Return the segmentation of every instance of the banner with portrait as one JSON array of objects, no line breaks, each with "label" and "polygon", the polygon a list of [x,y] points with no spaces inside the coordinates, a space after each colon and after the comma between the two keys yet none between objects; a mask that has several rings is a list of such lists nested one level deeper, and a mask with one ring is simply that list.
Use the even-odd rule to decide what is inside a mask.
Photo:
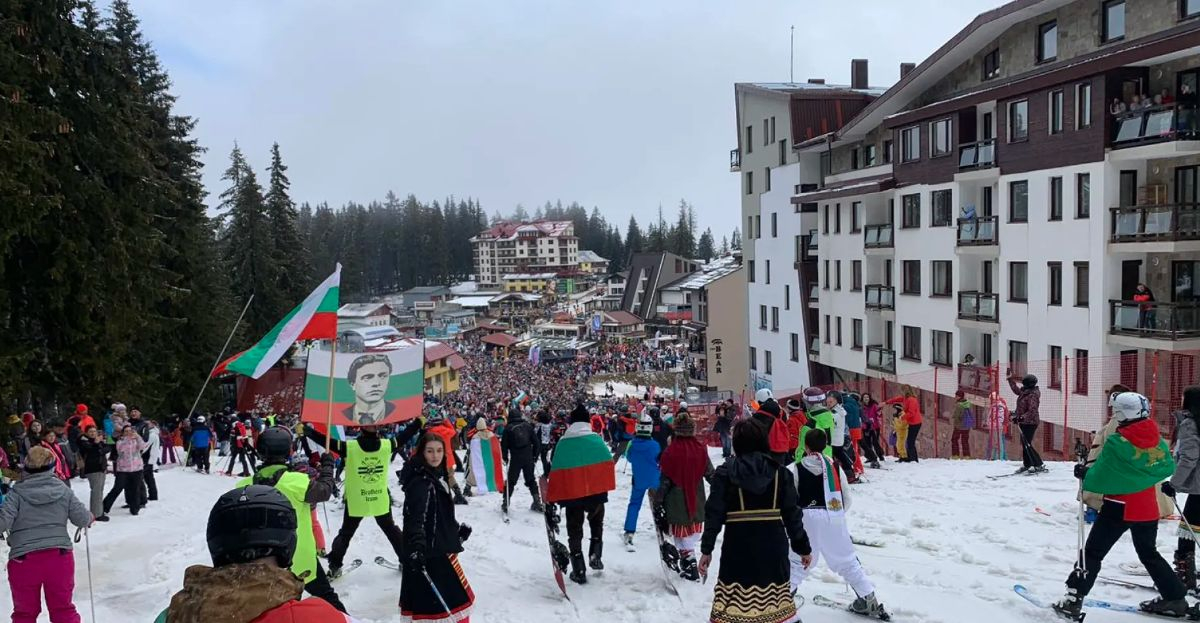
[{"label": "banner with portrait", "polygon": [[[413,419],[420,415],[423,402],[424,374],[424,348],[420,343],[395,350],[361,353],[336,353],[331,372],[329,351],[314,350],[309,353],[301,418],[303,422],[325,423],[332,403],[332,423],[336,426],[358,426],[392,424]],[[332,397],[330,394],[332,374]]]}]

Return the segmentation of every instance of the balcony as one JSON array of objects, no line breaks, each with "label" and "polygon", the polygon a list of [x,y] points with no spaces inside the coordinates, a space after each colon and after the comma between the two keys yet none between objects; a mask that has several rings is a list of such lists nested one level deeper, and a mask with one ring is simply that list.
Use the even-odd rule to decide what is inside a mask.
[{"label": "balcony", "polygon": [[1152,243],[1129,250],[1159,252],[1200,250],[1200,204],[1190,203],[1186,204],[1153,205],[1111,208],[1111,243]]},{"label": "balcony", "polygon": [[813,255],[815,260],[815,253],[819,248],[819,237],[816,229],[809,231],[807,238],[807,249],[808,253]]},{"label": "balcony", "polygon": [[958,367],[958,389],[967,394],[987,397],[994,391],[995,383],[991,367],[961,364]]},{"label": "balcony", "polygon": [[964,144],[959,146],[959,170],[981,169],[995,166],[995,139],[987,140]]},{"label": "balcony", "polygon": [[998,323],[998,295],[993,293],[986,293],[971,291],[960,291],[958,295],[958,320],[993,323]]},{"label": "balcony", "polygon": [[819,345],[819,338],[815,336],[811,338],[809,345],[809,353],[813,355],[818,355],[820,350]]},{"label": "balcony", "polygon": [[864,249],[891,249],[894,247],[893,226],[891,223],[877,225],[867,225],[864,229]]},{"label": "balcony", "polygon": [[[1110,336],[1120,336],[1111,340],[1117,343],[1150,348],[1172,350],[1191,350],[1200,346],[1200,301],[1174,302],[1155,302],[1141,303],[1132,301],[1110,300]],[[1173,344],[1168,346],[1163,343]]]},{"label": "balcony", "polygon": [[1177,141],[1191,141],[1200,139],[1200,114],[1197,104],[1181,104],[1161,105],[1117,115],[1114,119],[1114,126],[1115,135],[1112,141],[1112,148],[1117,149],[1154,143]]},{"label": "balcony", "polygon": [[808,302],[809,306],[814,308],[818,306],[820,298],[820,289],[818,284],[815,283],[811,285],[809,293]]},{"label": "balcony", "polygon": [[867,285],[865,289],[865,308],[872,310],[894,310],[895,288],[891,286],[877,285]]},{"label": "balcony", "polygon": [[972,218],[961,218],[957,219],[958,230],[956,248],[961,249],[965,248],[992,247],[998,245],[998,216],[985,216]]},{"label": "balcony", "polygon": [[740,171],[741,163],[741,154],[739,149],[732,149],[730,152],[730,172],[736,172]]},{"label": "balcony", "polygon": [[896,359],[894,350],[885,348],[880,345],[869,345],[866,350],[867,363],[866,366],[868,369],[889,374],[895,374],[896,369],[895,364]]}]

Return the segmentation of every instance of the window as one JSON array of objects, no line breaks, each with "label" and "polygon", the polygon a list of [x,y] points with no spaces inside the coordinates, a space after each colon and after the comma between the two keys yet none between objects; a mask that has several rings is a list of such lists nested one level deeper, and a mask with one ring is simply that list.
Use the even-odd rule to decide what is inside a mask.
[{"label": "window", "polygon": [[842,346],[842,317],[836,317],[836,337],[835,342],[837,346]]},{"label": "window", "polygon": [[862,260],[852,260],[852,280],[851,291],[861,291],[863,288],[862,273]]},{"label": "window", "polygon": [[749,347],[749,366],[750,370],[757,370],[757,352],[755,347]]},{"label": "window", "polygon": [[768,192],[771,191],[771,176],[769,168],[763,168],[763,176],[764,192]]},{"label": "window", "polygon": [[921,359],[921,350],[920,337],[921,331],[920,327],[902,326],[902,357],[905,359],[919,362]]},{"label": "window", "polygon": [[1076,129],[1087,128],[1091,126],[1092,116],[1092,92],[1090,83],[1080,83],[1076,89]]},{"label": "window", "polygon": [[863,220],[863,202],[853,202],[851,205],[851,233],[861,233]]},{"label": "window", "polygon": [[1008,366],[1010,375],[1023,376],[1027,373],[1028,353],[1028,344],[1024,342],[1010,340],[1008,344]]},{"label": "window", "polygon": [[1009,223],[1024,223],[1028,222],[1028,181],[1018,181],[1009,183]]},{"label": "window", "polygon": [[936,330],[932,330],[932,349],[931,364],[950,367],[953,361],[952,346],[953,335],[949,332]]},{"label": "window", "polygon": [[755,260],[749,260],[748,265],[748,282],[753,283],[755,282]]},{"label": "window", "polygon": [[[894,159],[894,140],[885,140],[883,143],[883,162],[886,164],[891,164]],[[1196,1],[1200,3],[1200,0]]]},{"label": "window", "polygon": [[773,238],[777,237],[777,213],[772,212],[770,221],[771,233],[771,237]]},{"label": "window", "polygon": [[1125,35],[1125,0],[1108,0],[1103,4],[1102,11],[1102,25],[1101,40],[1106,43],[1123,39]]},{"label": "window", "polygon": [[1039,26],[1036,54],[1036,58],[1039,63],[1049,62],[1055,60],[1057,56],[1057,41],[1058,33],[1056,21],[1050,21]]},{"label": "window", "polygon": [[753,171],[745,171],[744,174],[744,179],[745,195],[753,195]]},{"label": "window", "polygon": [[1075,305],[1079,307],[1087,307],[1089,303],[1089,269],[1088,262],[1074,262],[1075,274]]},{"label": "window", "polygon": [[920,260],[904,260],[902,263],[902,293],[920,295],[921,291],[920,274]]},{"label": "window", "polygon": [[1061,221],[1063,218],[1063,196],[1062,177],[1050,177],[1049,219],[1052,221]]},{"label": "window", "polygon": [[850,157],[850,166],[851,170],[857,170],[860,168],[859,163],[859,148],[855,148],[851,150]]},{"label": "window", "polygon": [[827,203],[823,209],[823,217],[822,234],[829,234],[830,228],[830,207]]},{"label": "window", "polygon": [[1000,62],[999,51],[998,48],[989,52],[984,56],[983,63],[983,71],[982,80],[989,80],[998,77],[1000,73]]},{"label": "window", "polygon": [[775,332],[779,332],[779,308],[774,305],[771,309],[771,331]]},{"label": "window", "polygon": [[841,216],[840,203],[834,205],[834,234],[841,234]]},{"label": "window", "polygon": [[1200,0],[1180,0],[1180,14],[1181,18],[1193,17],[1200,14]]},{"label": "window", "polygon": [[785,284],[784,295],[784,307],[785,311],[790,309],[790,285]]},{"label": "window", "polygon": [[1009,262],[1009,301],[1025,303],[1028,298],[1028,266],[1027,262]]},{"label": "window", "polygon": [[772,353],[768,350],[764,350],[764,372],[768,375],[772,374]]},{"label": "window", "polygon": [[760,305],[760,329],[765,330],[767,329],[767,305]]},{"label": "window", "polygon": [[877,147],[873,144],[868,144],[863,147],[863,167],[870,167],[876,165],[877,155]]},{"label": "window", "polygon": [[1062,380],[1062,348],[1059,346],[1050,346],[1049,349],[1050,368],[1049,383],[1048,387],[1056,389],[1061,388]]},{"label": "window", "polygon": [[824,320],[825,327],[824,338],[824,342],[827,344],[831,343],[831,315],[825,315]]},{"label": "window", "polygon": [[841,270],[841,260],[834,260],[834,289],[839,291],[842,289],[841,278],[842,273]]},{"label": "window", "polygon": [[753,153],[753,125],[748,125],[745,129],[746,154]]},{"label": "window", "polygon": [[920,227],[920,195],[916,193],[902,196],[901,228],[916,228]]},{"label": "window", "polygon": [[823,289],[829,290],[831,282],[830,273],[830,260],[824,260],[823,266],[824,270],[824,278],[822,282]]},{"label": "window", "polygon": [[761,228],[761,215],[755,215],[754,239],[760,239],[762,235]]},{"label": "window", "polygon": [[770,119],[770,142],[776,142],[776,117],[772,116]]},{"label": "window", "polygon": [[931,192],[931,225],[936,227],[939,226],[950,226],[953,220],[952,197],[952,191],[949,189]]},{"label": "window", "polygon": [[768,258],[765,262],[765,283],[770,285],[771,281],[771,262]]},{"label": "window", "polygon": [[1086,173],[1081,173],[1076,175],[1076,218],[1088,218],[1090,215],[1090,174]]},{"label": "window", "polygon": [[763,136],[764,146],[769,145],[770,141],[769,134],[769,119],[763,118]]},{"label": "window", "polygon": [[800,235],[795,235],[794,238],[794,262],[800,262],[802,258],[803,252],[803,237]]},{"label": "window", "polygon": [[1063,118],[1064,94],[1061,89],[1053,91],[1049,95],[1050,115],[1049,134],[1060,134],[1063,130]]},{"label": "window", "polygon": [[794,362],[799,361],[799,336],[795,333],[790,333],[790,360]]},{"label": "window", "polygon": [[931,157],[936,157],[950,154],[951,128],[951,124],[950,119],[943,119],[930,123],[930,153]]},{"label": "window", "polygon": [[855,350],[861,350],[863,347],[863,321],[860,319],[852,319],[852,344],[851,348]]},{"label": "window", "polygon": [[1049,291],[1048,304],[1052,306],[1061,306],[1062,302],[1062,262],[1048,262],[1048,275]]},{"label": "window", "polygon": [[1026,140],[1028,136],[1028,100],[1022,100],[1015,102],[1011,102],[1008,107],[1008,129],[1009,131],[1008,142],[1014,142]]},{"label": "window", "polygon": [[949,297],[952,293],[952,261],[931,261],[932,285],[931,297]]},{"label": "window", "polygon": [[1087,395],[1088,391],[1088,351],[1083,349],[1075,349],[1075,366],[1074,393],[1083,395]]},{"label": "window", "polygon": [[920,159],[920,142],[919,127],[915,127],[906,128],[901,131],[902,153],[901,161],[906,162],[915,161]]},{"label": "window", "polygon": [[779,143],[779,166],[784,166],[787,164],[788,148],[788,139],[782,139]]}]

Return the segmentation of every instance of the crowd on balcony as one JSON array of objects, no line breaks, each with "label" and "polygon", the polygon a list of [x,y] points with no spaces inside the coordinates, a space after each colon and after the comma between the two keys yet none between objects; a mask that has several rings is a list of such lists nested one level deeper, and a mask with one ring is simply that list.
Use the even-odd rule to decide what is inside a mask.
[{"label": "crowd on balcony", "polygon": [[[1151,97],[1145,94],[1139,95],[1135,94],[1126,100],[1114,97],[1109,110],[1112,115],[1118,116],[1127,112],[1134,112],[1156,107],[1174,104],[1177,100],[1165,87],[1161,92]],[[1181,98],[1195,97],[1188,85],[1184,84],[1181,88],[1180,94]]]}]

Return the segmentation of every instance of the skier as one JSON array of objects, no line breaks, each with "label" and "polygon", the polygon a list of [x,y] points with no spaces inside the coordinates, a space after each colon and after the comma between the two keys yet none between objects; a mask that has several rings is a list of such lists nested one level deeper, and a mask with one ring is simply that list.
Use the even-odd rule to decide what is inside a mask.
[{"label": "skier", "polygon": [[[603,522],[607,493],[615,488],[615,472],[612,456],[602,438],[591,431],[588,414],[584,411],[573,415],[569,427],[557,444],[553,455],[546,502],[562,506],[566,514],[571,569],[570,580],[583,585],[587,580],[582,550],[583,524],[586,515],[590,530],[589,558],[587,563],[595,570],[602,570]],[[557,508],[552,506],[547,511],[557,517]]]},{"label": "skier", "polygon": [[626,458],[632,467],[632,490],[626,513],[624,527],[624,545],[628,551],[634,551],[633,538],[636,531],[637,521],[642,505],[643,499],[648,492],[652,508],[656,505],[656,491],[661,477],[658,462],[662,450],[658,442],[652,437],[654,424],[649,413],[643,412],[635,430],[635,437],[628,449]]},{"label": "skier", "polygon": [[114,471],[114,486],[105,497],[103,501],[104,516],[108,514],[120,493],[124,492],[124,498],[131,515],[136,516],[143,505],[140,489],[143,477],[143,454],[150,445],[140,438],[133,426],[127,425],[119,432],[119,438],[115,445],[116,463]]},{"label": "skier", "polygon": [[[830,397],[824,390],[816,387],[809,387],[803,393],[805,402],[807,406],[807,412],[808,424],[802,429],[798,440],[803,440],[811,430],[823,430],[828,438],[832,438],[836,424],[835,416],[830,409],[831,405],[836,403],[835,399]],[[798,446],[794,461],[799,463],[808,452],[801,442]],[[824,451],[825,456],[834,458],[832,447],[827,446]]]},{"label": "skier", "polygon": [[808,421],[807,416],[799,400],[791,398],[785,402],[784,417],[788,430],[789,442],[789,456],[793,457],[797,455],[803,430],[808,426]]},{"label": "skier", "polygon": [[767,451],[771,452],[777,463],[784,465],[789,463],[788,451],[790,447],[789,434],[787,425],[782,418],[782,409],[775,399],[770,389],[762,388],[757,391],[755,396],[758,407],[749,420],[758,428],[769,445]]},{"label": "skier", "polygon": [[376,426],[362,426],[357,439],[345,441],[327,441],[326,436],[311,430],[307,436],[345,458],[345,479],[343,497],[345,503],[343,523],[332,543],[328,558],[330,578],[338,578],[341,574],[345,556],[351,541],[363,519],[369,517],[373,518],[389,542],[398,559],[403,557],[403,536],[391,513],[391,498],[387,483],[387,469],[395,440],[386,440],[380,437]]},{"label": "skier", "polygon": [[614,446],[613,455],[617,461],[625,455],[625,451],[633,438],[635,434],[638,419],[630,415],[628,405],[621,403],[618,407],[618,420],[620,425],[613,440]]},{"label": "skier", "polygon": [[1017,472],[1035,474],[1046,472],[1042,459],[1033,445],[1034,435],[1040,423],[1040,390],[1037,386],[1038,378],[1030,373],[1021,378],[1021,387],[1016,386],[1015,376],[1009,376],[1008,380],[1010,388],[1017,396],[1016,407],[1011,418],[1012,422],[1018,425],[1021,434],[1023,466]]},{"label": "skier", "polygon": [[304,588],[311,596],[322,598],[342,613],[345,609],[318,560],[313,528],[311,524],[311,505],[327,501],[333,491],[332,458],[328,453],[322,458],[319,477],[314,481],[302,473],[289,471],[288,466],[293,447],[291,434],[286,428],[270,428],[260,434],[257,441],[257,451],[263,463],[252,477],[240,480],[236,486],[268,485],[278,489],[289,501],[295,516],[296,549],[291,559],[291,571],[304,582]]},{"label": "skier", "polygon": [[474,594],[457,557],[472,532],[470,526],[455,519],[455,504],[451,498],[446,463],[446,445],[441,436],[433,432],[426,432],[418,443],[415,456],[400,471],[400,482],[405,495],[403,514],[405,555],[401,556],[402,576],[399,604],[402,619],[409,621],[452,621],[467,622],[474,602]]},{"label": "skier", "polygon": [[654,406],[649,409],[649,414],[653,424],[652,437],[659,445],[661,450],[665,450],[673,434],[673,430],[670,424],[664,421],[661,412],[661,407]]},{"label": "skier", "polygon": [[316,597],[301,600],[305,584],[289,570],[297,548],[297,519],[292,505],[285,495],[274,487],[263,485],[247,485],[228,491],[217,500],[209,514],[206,531],[206,539],[213,566],[193,565],[186,568],[183,588],[172,596],[169,606],[158,615],[154,623],[191,622],[215,620],[250,621],[257,623],[351,623],[351,619],[326,600]]},{"label": "skier", "polygon": [[[1159,512],[1156,496],[1160,483],[1172,474],[1175,464],[1155,422],[1149,418],[1149,404],[1145,397],[1131,391],[1112,398],[1113,414],[1119,423],[1115,433],[1106,441],[1094,465],[1076,464],[1075,476],[1082,480],[1082,490],[1103,494],[1103,505],[1084,545],[1082,569],[1077,565],[1066,581],[1068,593],[1052,607],[1064,617],[1081,622],[1083,600],[1090,592],[1100,571],[1103,560],[1124,533],[1130,531],[1137,556],[1151,576],[1161,596],[1140,604],[1141,610],[1154,614],[1181,617],[1189,613],[1185,587],[1156,549]],[[1164,491],[1170,492],[1171,483],[1164,483]]]},{"label": "skier", "polygon": [[56,623],[78,623],[81,619],[72,601],[75,579],[75,560],[66,527],[67,521],[80,528],[90,527],[94,517],[72,492],[69,486],[54,475],[56,457],[46,448],[35,447],[30,449],[25,462],[25,478],[13,486],[0,509],[0,533],[8,532],[9,558],[7,572],[13,606],[12,621],[16,623],[36,622],[41,612],[41,595],[44,590],[51,622]]},{"label": "skier", "polygon": [[706,447],[695,438],[695,423],[689,413],[681,412],[676,417],[674,423],[675,437],[660,458],[661,476],[656,497],[659,503],[655,505],[655,517],[658,531],[672,535],[679,555],[678,570],[683,579],[696,582],[699,578],[695,551],[699,543],[704,521],[704,510],[706,502],[703,480],[712,476],[713,468]]},{"label": "skier", "polygon": [[840,464],[849,484],[857,484],[859,480],[854,467],[854,462],[848,450],[846,443],[848,439],[847,424],[847,413],[843,405],[843,397],[841,393],[836,391],[829,391],[827,397],[828,406],[833,417],[834,426],[832,432],[826,432],[827,445],[832,446],[833,458]]},{"label": "skier", "polygon": [[789,470],[777,462],[771,454],[767,432],[750,419],[735,424],[733,439],[734,457],[715,470],[711,483],[712,491],[706,502],[704,528],[698,572],[703,577],[707,577],[717,536],[725,528],[719,576],[715,589],[710,621],[714,623],[786,623],[796,620],[797,610],[789,589],[788,547],[800,557],[806,566],[810,564],[812,551],[803,525],[794,482]]},{"label": "skier", "polygon": [[1174,414],[1177,424],[1174,454],[1176,469],[1169,483],[1171,487],[1162,487],[1173,497],[1175,493],[1187,493],[1187,498],[1178,529],[1178,540],[1174,558],[1175,572],[1190,593],[1197,588],[1195,558],[1195,531],[1200,530],[1200,434],[1196,418],[1200,416],[1200,386],[1190,386],[1183,391],[1182,408]]},{"label": "skier", "polygon": [[537,417],[537,425],[536,429],[540,445],[539,446],[538,458],[542,465],[543,469],[543,475],[548,475],[550,470],[551,432],[553,428],[552,420],[548,411],[541,411]]},{"label": "skier", "polygon": [[830,569],[839,575],[851,586],[857,597],[850,606],[851,612],[875,618],[887,618],[887,613],[875,597],[875,587],[867,577],[858,560],[846,521],[846,515],[850,502],[848,490],[843,487],[843,475],[836,462],[823,454],[827,443],[824,430],[811,430],[805,437],[805,454],[798,465],[796,480],[798,503],[803,513],[803,523],[813,549],[812,560],[806,565],[794,551],[789,558],[791,569],[791,590],[794,595],[822,554]]},{"label": "skier", "polygon": [[506,490],[502,504],[502,511],[507,513],[512,495],[516,487],[518,476],[523,476],[524,482],[532,497],[531,510],[543,513],[544,508],[534,474],[534,462],[536,457],[542,454],[541,439],[537,432],[518,410],[514,410],[509,424],[506,428],[501,439],[501,450],[503,462],[507,464],[505,483]]},{"label": "skier", "polygon": [[863,438],[863,410],[857,394],[845,390],[842,394],[842,405],[846,413],[846,427],[849,438],[849,444],[845,446],[847,454],[853,461],[855,475],[860,475],[865,472],[862,453],[860,451],[861,442]]},{"label": "skier", "polygon": [[213,438],[213,431],[208,427],[206,416],[198,415],[195,419],[191,434],[189,445],[191,449],[190,456],[190,461],[197,471],[207,474],[211,472],[209,460],[210,448]]},{"label": "skier", "polygon": [[[247,477],[255,468],[251,442],[252,436],[249,424],[249,414],[243,412],[233,426],[231,430],[231,456],[228,468],[224,471],[231,476],[235,465],[240,459],[242,469],[238,477]],[[249,458],[249,465],[246,464]]]}]

